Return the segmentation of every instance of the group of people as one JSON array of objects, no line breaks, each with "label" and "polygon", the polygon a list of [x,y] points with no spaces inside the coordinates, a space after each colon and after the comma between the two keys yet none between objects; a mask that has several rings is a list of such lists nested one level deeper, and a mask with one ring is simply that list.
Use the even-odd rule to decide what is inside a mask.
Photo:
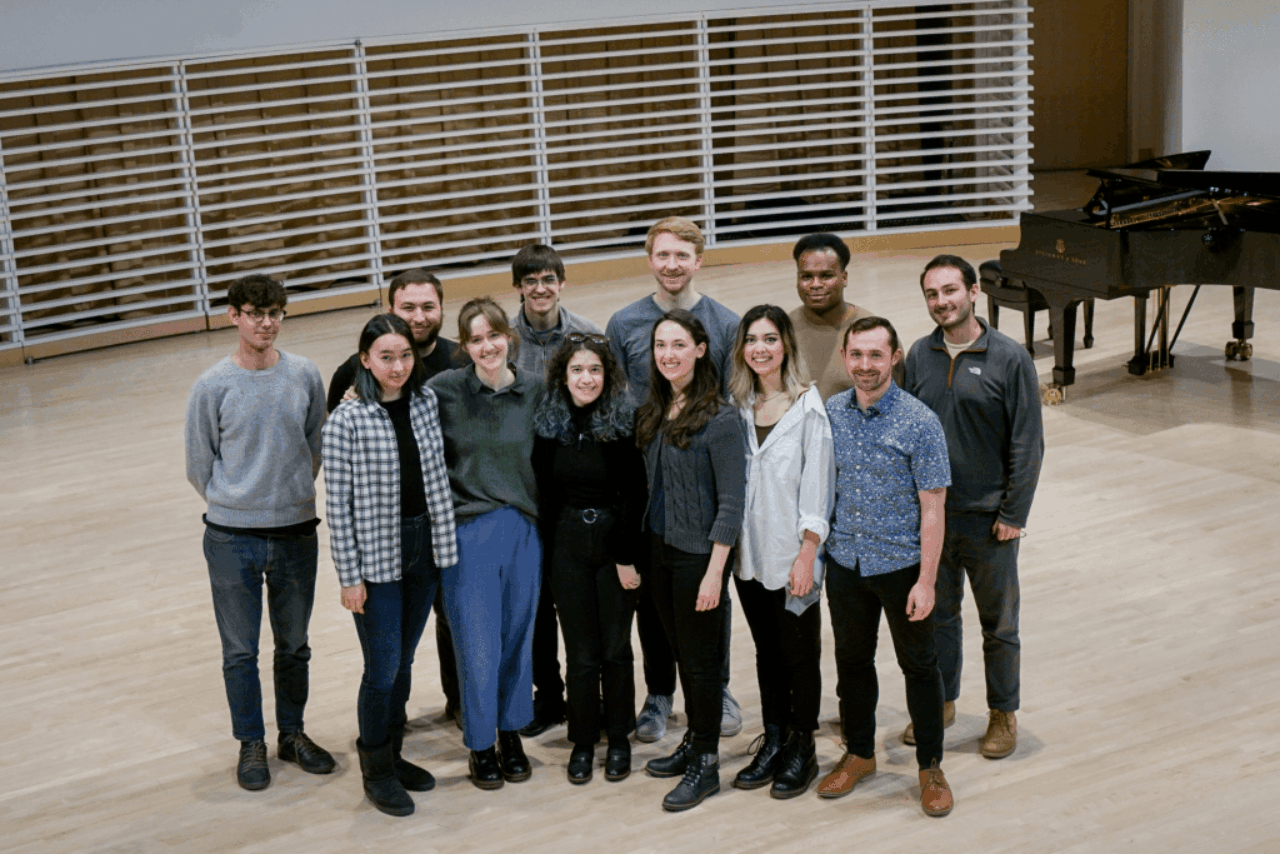
[{"label": "group of people", "polygon": [[[238,350],[199,377],[187,407],[187,476],[207,503],[205,544],[234,736],[241,743],[236,777],[246,790],[270,785],[257,658],[264,584],[274,638],[278,756],[315,774],[330,773],[336,762],[302,728],[317,558],[315,479],[323,460],[331,547],[344,607],[351,611],[365,662],[357,700],[357,747],[366,797],[383,813],[406,816],[435,779],[402,756],[414,654],[433,608],[446,710],[462,727],[472,783],[489,790],[532,776],[522,740],[567,720],[569,783],[589,783],[603,731],[605,779],[620,782],[632,773],[631,739],[653,742],[664,736],[679,678],[689,727],[675,750],[645,764],[649,776],[681,779],[662,801],[667,811],[689,810],[720,789],[719,740],[742,729],[740,711],[729,690],[730,577],[755,647],[763,729],[732,785],[786,799],[806,793],[819,773],[815,742],[821,696],[821,591],[828,591],[845,755],[817,785],[820,797],[843,797],[875,770],[876,640],[883,611],[904,675],[924,811],[946,816],[955,801],[942,771],[943,730],[953,722],[960,683],[962,594],[967,574],[982,625],[989,719],[981,753],[997,759],[1015,750],[1019,689],[1017,549],[1037,482],[1043,447],[1036,371],[1026,351],[976,317],[977,274],[962,258],[941,254],[927,265],[919,283],[937,329],[904,354],[892,323],[844,301],[850,250],[835,234],[809,234],[794,246],[800,308],[757,305],[741,317],[694,288],[704,240],[695,223],[672,216],[653,225],[645,243],[657,291],[615,312],[605,331],[560,305],[565,265],[551,247],[528,245],[511,263],[522,303],[513,320],[487,296],[468,301],[459,312],[457,343],[441,338],[443,287],[423,269],[399,274],[389,285],[390,312],[370,319],[326,394],[314,364],[273,347],[285,313],[285,289],[265,275],[241,278],[228,291],[228,317],[239,330]],[[639,634],[647,696],[636,714],[632,618]]]}]

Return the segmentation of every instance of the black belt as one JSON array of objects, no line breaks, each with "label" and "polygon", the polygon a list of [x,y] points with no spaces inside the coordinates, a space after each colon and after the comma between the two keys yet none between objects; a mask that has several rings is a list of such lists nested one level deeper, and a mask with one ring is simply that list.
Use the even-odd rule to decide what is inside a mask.
[{"label": "black belt", "polygon": [[565,507],[562,513],[575,520],[579,520],[585,524],[590,525],[596,524],[607,516],[612,514],[613,511],[609,509],[581,508]]}]

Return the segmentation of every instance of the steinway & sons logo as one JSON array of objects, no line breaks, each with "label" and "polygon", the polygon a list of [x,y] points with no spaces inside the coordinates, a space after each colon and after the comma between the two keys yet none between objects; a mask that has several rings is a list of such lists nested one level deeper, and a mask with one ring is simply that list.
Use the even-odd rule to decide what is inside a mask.
[{"label": "steinway & sons logo", "polygon": [[1035,254],[1058,261],[1065,262],[1080,266],[1086,266],[1087,262],[1084,258],[1071,257],[1066,255],[1067,246],[1064,239],[1057,239],[1054,246],[1054,253],[1041,249],[1034,250]]}]

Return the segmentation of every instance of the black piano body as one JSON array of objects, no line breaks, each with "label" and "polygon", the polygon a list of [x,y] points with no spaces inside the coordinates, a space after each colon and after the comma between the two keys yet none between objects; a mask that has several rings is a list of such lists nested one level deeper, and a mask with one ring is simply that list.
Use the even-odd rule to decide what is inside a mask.
[{"label": "black piano body", "polygon": [[[1075,381],[1073,364],[1077,304],[1088,299],[1135,298],[1135,355],[1129,371],[1140,375],[1149,365],[1172,366],[1171,342],[1167,336],[1168,285],[1227,285],[1233,288],[1235,316],[1226,358],[1247,359],[1251,354],[1253,289],[1280,287],[1280,173],[1204,172],[1209,152],[1191,152],[1109,170],[1089,170],[1103,182],[1089,203],[1079,209],[1022,215],[1019,247],[1001,252],[1000,265],[1005,282],[1037,292],[1049,307],[1055,354],[1052,390],[1060,392]],[[1158,347],[1145,335],[1146,300],[1154,291],[1162,302],[1166,324]]]}]

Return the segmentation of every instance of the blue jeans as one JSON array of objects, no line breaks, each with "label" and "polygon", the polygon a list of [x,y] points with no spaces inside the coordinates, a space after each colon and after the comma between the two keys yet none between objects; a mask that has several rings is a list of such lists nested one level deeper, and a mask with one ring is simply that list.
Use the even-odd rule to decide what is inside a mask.
[{"label": "blue jeans", "polygon": [[961,612],[965,578],[967,574],[979,616],[982,633],[988,708],[1009,712],[1018,711],[1020,704],[1020,652],[1019,623],[1020,591],[1017,572],[1018,539],[998,541],[992,532],[996,514],[948,512],[943,546],[936,584],[936,605],[934,617],[939,661],[946,701],[955,701],[959,695],[963,654]]},{"label": "blue jeans", "polygon": [[425,628],[439,584],[439,571],[434,565],[429,516],[425,515],[412,519],[403,519],[400,526],[402,578],[397,581],[382,583],[365,582],[366,594],[364,614],[352,614],[364,657],[364,670],[358,695],[357,714],[361,742],[368,747],[378,747],[388,739],[388,730],[403,730],[407,720],[406,708],[411,689],[411,672],[416,649]]},{"label": "blue jeans", "polygon": [[453,637],[460,681],[464,745],[471,750],[483,750],[495,744],[497,731],[519,730],[533,719],[532,638],[541,580],[541,547],[535,525],[514,507],[505,506],[478,516],[461,519],[457,525],[458,563],[440,571],[445,607]]},{"label": "blue jeans", "polygon": [[319,539],[313,534],[305,536],[263,536],[227,533],[206,527],[203,544],[208,567],[216,619],[223,651],[223,673],[234,737],[241,741],[265,739],[258,661],[259,637],[262,619],[262,588],[266,586],[269,618],[274,641],[273,667],[277,729],[283,733],[303,730],[303,714],[308,695],[308,670],[311,653],[308,643],[308,627],[314,599]]}]

